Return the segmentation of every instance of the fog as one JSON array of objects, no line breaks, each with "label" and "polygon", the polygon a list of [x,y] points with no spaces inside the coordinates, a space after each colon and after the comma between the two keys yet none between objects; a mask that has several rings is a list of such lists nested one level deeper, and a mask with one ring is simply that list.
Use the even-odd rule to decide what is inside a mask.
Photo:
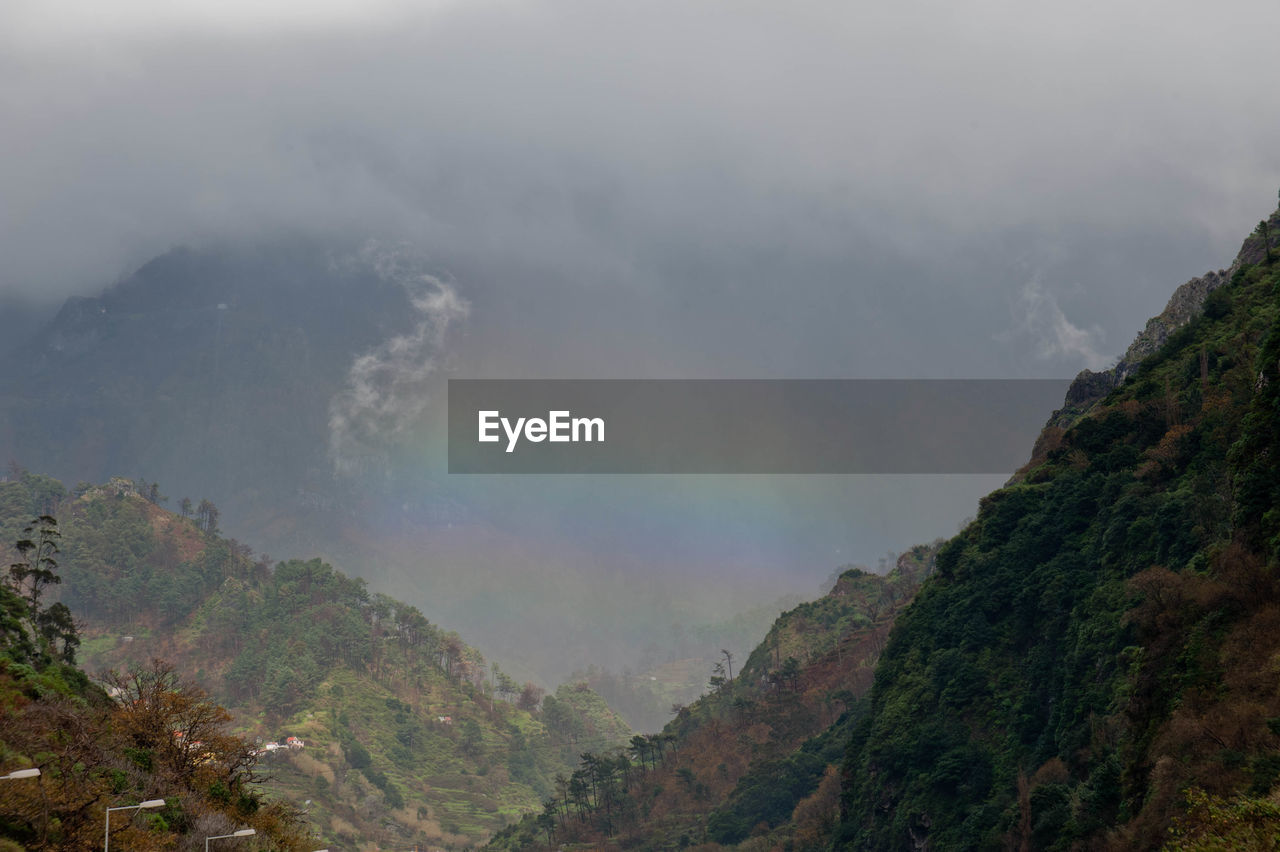
[{"label": "fog", "polygon": [[[4,291],[52,298],[95,289],[172,244],[287,230],[395,232],[454,265],[501,264],[502,288],[516,290],[518,269],[551,270],[563,286],[553,310],[572,313],[576,288],[746,301],[794,323],[843,307],[854,329],[876,311],[895,321],[909,310],[936,319],[928,300],[975,304],[1007,327],[1029,281],[1114,354],[1175,281],[1134,268],[1168,262],[1175,279],[1225,261],[1242,230],[1264,210],[1280,169],[1273,100],[1265,85],[1274,4],[1080,4],[1050,11],[1011,3],[915,3],[869,8],[855,4],[651,3],[635,6],[586,2],[348,3],[173,3],[9,3],[0,12],[0,89],[7,130],[0,138]],[[791,274],[785,282],[741,274],[753,267]],[[1082,307],[1104,292],[1120,310]],[[857,317],[853,292],[872,303]],[[891,282],[880,264],[901,265]]]},{"label": "fog", "polygon": [[[0,5],[0,322],[16,340],[69,296],[92,294],[174,245],[232,244],[298,235],[411,246],[441,287],[423,289],[418,344],[372,350],[369,371],[398,363],[408,377],[391,392],[412,395],[429,373],[477,377],[850,378],[1061,377],[1110,364],[1182,280],[1229,263],[1241,239],[1274,204],[1280,180],[1279,97],[1268,83],[1280,8],[1271,2],[1032,5],[1008,2],[874,4],[559,0],[448,2],[16,2]],[[750,565],[767,596],[786,586],[807,592],[834,567],[951,532],[993,482],[989,477],[940,485],[910,481],[772,482],[756,503],[713,485],[674,522],[649,530],[633,511],[667,486],[568,487],[549,508],[534,483],[492,493],[468,483],[471,499],[511,536],[570,505],[591,507],[554,527],[588,551],[617,550],[627,559]],[[437,416],[421,398],[391,410],[352,391],[332,408],[349,447],[376,453],[377,428],[356,426]],[[436,311],[448,313],[449,337],[442,337]]]}]

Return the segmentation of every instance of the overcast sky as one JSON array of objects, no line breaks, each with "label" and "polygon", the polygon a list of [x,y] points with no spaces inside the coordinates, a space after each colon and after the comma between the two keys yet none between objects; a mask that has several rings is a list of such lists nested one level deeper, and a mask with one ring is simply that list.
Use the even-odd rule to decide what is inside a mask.
[{"label": "overcast sky", "polygon": [[[474,303],[474,371],[662,375],[1067,375],[1115,356],[1181,280],[1228,262],[1243,235],[1274,203],[1280,180],[1280,125],[1272,74],[1280,9],[1273,2],[1217,3],[812,2],[408,2],[357,0],[101,3],[12,0],[0,5],[0,292],[46,298],[93,291],[173,244],[317,229],[403,237],[436,258]],[[606,343],[621,354],[600,360]]]},{"label": "overcast sky", "polygon": [[[899,3],[520,0],[409,3],[396,0],[193,1],[6,0],[0,11],[0,300],[46,302],[94,292],[169,247],[312,233],[406,241],[452,283],[468,308],[449,342],[454,375],[516,377],[1061,377],[1108,365],[1182,280],[1229,263],[1246,232],[1275,205],[1280,179],[1280,102],[1273,80],[1280,6],[1272,2],[903,2]],[[834,565],[949,533],[992,482],[963,485],[774,484],[797,519],[771,544],[742,540],[766,562],[792,551],[824,577]],[[738,514],[762,531],[780,512],[764,502]],[[635,518],[624,502],[597,530],[630,529]],[[829,516],[817,532],[808,507],[821,505]]]}]

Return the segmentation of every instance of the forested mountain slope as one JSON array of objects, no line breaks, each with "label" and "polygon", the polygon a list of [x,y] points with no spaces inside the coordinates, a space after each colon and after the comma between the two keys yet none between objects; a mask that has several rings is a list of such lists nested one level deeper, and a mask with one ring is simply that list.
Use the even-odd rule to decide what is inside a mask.
[{"label": "forested mountain slope", "polygon": [[[833,630],[790,631],[827,650],[816,659],[783,661],[787,624],[804,624],[803,612],[831,612],[831,598],[803,606],[783,618],[734,680],[713,677],[713,693],[680,714],[657,743],[635,741],[629,754],[587,756],[572,783],[546,803],[543,815],[499,835],[494,845],[579,844],[593,848],[897,849],[1272,849],[1280,826],[1280,691],[1275,688],[1280,648],[1280,277],[1275,266],[1280,214],[1274,214],[1247,239],[1232,267],[1183,284],[1111,371],[1082,373],[1036,443],[1031,461],[1006,486],[983,500],[977,518],[937,552],[935,570],[908,607],[888,607],[868,638],[889,636],[887,645],[831,660]],[[866,683],[862,667],[877,659],[874,687],[863,702],[851,692],[826,692],[826,706],[799,698],[826,668],[841,682]]]},{"label": "forested mountain slope", "polygon": [[[81,657],[90,671],[136,668],[160,657],[233,710],[236,728],[258,744],[271,789],[300,806],[323,839],[336,845],[418,843],[458,848],[476,843],[551,793],[553,776],[572,767],[580,750],[624,743],[631,731],[585,684],[567,684],[545,699],[539,687],[518,684],[452,633],[428,622],[416,609],[376,593],[319,560],[272,563],[210,530],[208,515],[192,519],[168,512],[143,497],[135,483],[120,479],[70,495],[55,479],[26,473],[0,484],[0,533],[10,542],[33,505],[58,515],[62,524],[61,598],[83,622]],[[303,746],[290,749],[287,737],[301,739]]]},{"label": "forested mountain slope", "polygon": [[[224,531],[276,555],[318,555],[441,623],[466,626],[467,639],[526,678],[555,683],[591,666],[647,672],[628,708],[636,725],[660,727],[671,701],[654,701],[649,689],[688,701],[684,671],[661,663],[702,657],[726,644],[697,641],[699,627],[742,635],[728,620],[785,592],[780,581],[768,593],[657,560],[630,545],[631,531],[617,541],[580,535],[575,513],[542,512],[541,489],[495,488],[476,480],[448,476],[444,437],[446,377],[484,374],[485,355],[472,319],[509,310],[509,296],[484,277],[453,283],[446,268],[404,245],[280,236],[261,241],[170,249],[90,296],[70,298],[49,322],[15,326],[0,342],[0,465],[18,464],[71,485],[122,476],[163,484],[175,510],[182,495],[217,504]],[[779,610],[771,608],[733,648],[749,648]]]},{"label": "forested mountain slope", "polygon": [[523,849],[550,843],[591,848],[676,849],[707,842],[733,844],[754,836],[771,843],[810,843],[828,834],[835,822],[838,802],[838,769],[851,726],[858,716],[859,698],[870,688],[874,667],[896,612],[909,601],[933,567],[935,547],[918,547],[901,556],[886,577],[853,568],[842,573],[828,595],[781,614],[765,638],[740,665],[727,653],[711,673],[706,696],[683,708],[658,736],[634,737],[626,750],[584,753],[578,771],[560,781],[539,818],[528,818],[494,838],[493,848]]},{"label": "forested mountain slope", "polygon": [[861,849],[1043,849],[1266,848],[1280,828],[1272,795],[1280,775],[1280,692],[1275,687],[1280,645],[1280,280],[1274,261],[1279,216],[1273,214],[1246,243],[1230,271],[1205,278],[1181,320],[1158,328],[1139,358],[1106,375],[1082,375],[1068,409],[1045,431],[1033,460],[1010,485],[984,499],[976,520],[940,550],[935,574],[899,618],[877,671],[867,714],[854,729],[844,769],[843,814],[836,845]]},{"label": "forested mountain slope", "polygon": [[316,848],[305,820],[285,802],[264,797],[255,746],[228,730],[229,716],[200,690],[164,666],[154,665],[98,685],[74,664],[79,640],[68,610],[47,593],[58,583],[58,531],[55,519],[42,515],[24,529],[15,558],[0,587],[0,794],[0,850],[44,849],[77,852],[111,841],[116,847],[140,850],[197,850],[207,837],[246,831],[257,849],[299,852]]}]

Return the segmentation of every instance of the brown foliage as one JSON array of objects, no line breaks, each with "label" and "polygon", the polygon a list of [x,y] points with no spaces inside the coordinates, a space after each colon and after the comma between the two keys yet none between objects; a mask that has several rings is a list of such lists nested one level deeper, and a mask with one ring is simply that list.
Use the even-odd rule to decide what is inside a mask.
[{"label": "brown foliage", "polygon": [[1235,540],[1214,555],[1212,573],[1172,572],[1157,566],[1133,577],[1129,585],[1140,600],[1129,616],[1144,644],[1142,662],[1131,685],[1128,719],[1147,720],[1149,735],[1135,765],[1147,768],[1141,780],[1141,810],[1115,839],[1111,848],[1157,848],[1167,840],[1168,827],[1186,811],[1186,790],[1193,785],[1209,796],[1226,797],[1261,783],[1263,789],[1275,779],[1259,773],[1280,749],[1280,736],[1272,729],[1280,714],[1280,692],[1275,688],[1280,669],[1280,587],[1273,567]]},{"label": "brown foliage", "polygon": [[143,671],[113,678],[121,700],[113,702],[97,689],[71,697],[31,686],[30,675],[0,668],[0,769],[6,771],[35,763],[42,771],[37,778],[0,783],[0,822],[9,834],[33,849],[78,851],[101,846],[107,808],[158,798],[171,803],[173,811],[155,825],[131,809],[111,814],[112,847],[145,850],[201,848],[207,826],[253,827],[272,848],[291,851],[313,848],[296,812],[281,804],[260,801],[251,786],[254,755],[246,742],[225,732],[228,714],[180,681],[169,666],[156,662]]},{"label": "brown foliage", "polygon": [[530,712],[536,711],[541,702],[545,692],[542,688],[531,682],[526,682],[516,702],[518,708]]},{"label": "brown foliage", "polygon": [[801,849],[815,849],[824,847],[838,820],[841,788],[839,769],[834,766],[828,766],[816,791],[798,804],[792,815],[792,822],[795,827],[795,845]]},{"label": "brown foliage", "polygon": [[252,747],[241,738],[228,734],[226,729],[232,717],[225,709],[209,701],[206,693],[194,684],[180,678],[169,664],[154,659],[150,666],[123,675],[112,672],[107,682],[119,691],[116,696],[119,704],[114,716],[119,731],[134,747],[149,751],[156,758],[157,772],[175,777],[190,777],[209,784],[220,781],[231,790],[254,780],[252,770],[256,760]]}]

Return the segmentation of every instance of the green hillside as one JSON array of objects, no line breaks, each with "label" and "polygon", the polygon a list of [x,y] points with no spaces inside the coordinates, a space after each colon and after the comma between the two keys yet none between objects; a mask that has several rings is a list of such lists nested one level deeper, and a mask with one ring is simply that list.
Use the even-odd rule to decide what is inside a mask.
[{"label": "green hillside", "polygon": [[0,587],[0,792],[0,850],[85,850],[110,841],[117,848],[141,850],[193,849],[207,837],[245,831],[259,850],[311,850],[316,842],[298,812],[280,799],[263,796],[254,745],[227,730],[230,717],[198,688],[157,664],[95,684],[74,662],[79,638],[62,602],[49,603],[48,589],[58,584],[59,533],[55,520],[43,515],[22,531],[17,556]]},{"label": "green hillside", "polygon": [[1273,792],[1280,775],[1280,696],[1274,679],[1280,646],[1280,334],[1280,278],[1262,234],[1274,234],[1280,221],[1275,214],[1251,239],[1195,317],[1122,375],[1084,376],[1078,385],[1102,387],[1102,400],[1079,392],[1078,414],[1046,430],[1036,457],[1014,483],[984,499],[976,520],[939,552],[936,573],[901,617],[880,663],[868,711],[852,737],[845,766],[844,817],[836,837],[839,847],[865,849],[1152,849],[1156,848],[1273,849],[1277,828]]},{"label": "green hillside", "polygon": [[573,777],[533,816],[495,838],[497,848],[560,846],[599,849],[1069,849],[1272,850],[1280,833],[1280,692],[1275,688],[1280,646],[1280,282],[1274,262],[1280,214],[1274,214],[1245,243],[1232,269],[1183,284],[1112,371],[1082,374],[1036,444],[1032,460],[1002,489],[983,499],[977,518],[935,553],[918,549],[888,579],[847,571],[829,596],[786,613],[735,674],[722,667],[711,675],[710,694],[682,711],[658,739],[634,740],[629,751],[587,755]]},{"label": "green hillside", "polygon": [[[391,843],[420,843],[455,848],[470,846],[539,803],[553,788],[552,779],[576,762],[578,751],[625,742],[631,731],[583,684],[564,685],[551,697],[532,684],[518,684],[454,634],[428,622],[416,609],[376,593],[319,560],[272,562],[209,530],[217,511],[187,518],[165,511],[141,495],[151,491],[124,480],[67,493],[54,479],[23,473],[0,485],[0,531],[7,536],[34,503],[58,511],[63,529],[61,598],[83,622],[81,656],[90,671],[134,668],[154,658],[164,659],[231,709],[237,730],[258,745],[270,790],[296,803],[324,841],[352,849]],[[287,737],[300,738],[303,748],[288,748]]]},{"label": "green hillside", "polygon": [[[0,487],[0,543],[20,541],[33,515],[58,515],[61,584],[47,588],[42,607],[22,570],[0,600],[0,708],[6,720],[0,767],[50,766],[47,788],[0,787],[0,835],[25,845],[77,849],[105,802],[178,788],[178,804],[124,829],[143,848],[236,820],[262,825],[262,848],[299,848],[303,825],[270,795],[290,801],[326,844],[370,850],[392,846],[617,849],[776,849],[1263,850],[1280,834],[1280,286],[1277,212],[1250,237],[1230,269],[1187,282],[1111,371],[1082,374],[1036,443],[1031,461],[1005,486],[982,500],[977,517],[950,541],[907,551],[886,576],[846,569],[827,596],[784,612],[745,661],[726,650],[706,676],[706,694],[677,711],[660,734],[634,734],[589,683],[626,698],[637,716],[661,713],[642,676],[619,680],[594,669],[550,694],[514,680],[451,632],[317,559],[276,562],[218,534],[213,505],[165,512],[158,488],[124,480],[73,489],[13,466]],[[90,671],[125,671],[103,682],[211,713],[204,749],[179,748],[178,728],[146,720],[147,701],[113,701],[70,663],[76,653]],[[22,565],[25,551],[4,546],[0,557]],[[202,689],[233,712],[230,718],[205,699]]]}]

